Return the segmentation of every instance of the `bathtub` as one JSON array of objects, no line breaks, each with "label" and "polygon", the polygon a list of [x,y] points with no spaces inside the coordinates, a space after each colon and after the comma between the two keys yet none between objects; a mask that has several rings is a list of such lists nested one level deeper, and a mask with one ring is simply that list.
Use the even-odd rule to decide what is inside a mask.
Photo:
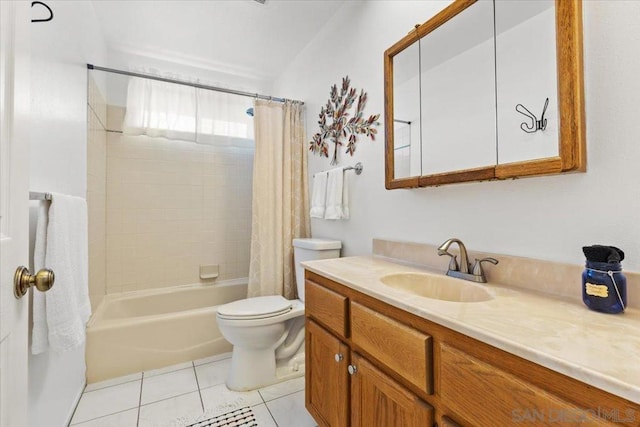
[{"label": "bathtub", "polygon": [[231,351],[233,346],[223,338],[216,323],[216,306],[247,297],[247,283],[245,279],[240,281],[229,281],[212,285],[191,285],[106,295],[87,324],[87,344],[86,348],[87,382],[91,383],[124,375],[157,368]]}]

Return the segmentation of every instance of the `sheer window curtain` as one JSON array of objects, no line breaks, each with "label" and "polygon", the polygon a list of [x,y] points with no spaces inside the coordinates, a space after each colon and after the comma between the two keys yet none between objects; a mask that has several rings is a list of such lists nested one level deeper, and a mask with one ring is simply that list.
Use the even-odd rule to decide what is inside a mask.
[{"label": "sheer window curtain", "polygon": [[123,129],[124,133],[130,135],[143,135],[190,141],[207,144],[231,144],[241,141],[250,141],[254,139],[252,118],[247,115],[246,110],[253,104],[250,98],[172,83],[134,77],[129,80],[127,92],[127,105]]},{"label": "sheer window curtain", "polygon": [[279,103],[257,100],[254,103],[255,149],[253,179],[251,254],[249,277],[248,297],[268,295],[282,295],[289,299],[296,298],[295,269],[293,258],[292,238],[309,237],[310,227],[307,176],[307,158],[303,117],[303,104],[292,102]]}]

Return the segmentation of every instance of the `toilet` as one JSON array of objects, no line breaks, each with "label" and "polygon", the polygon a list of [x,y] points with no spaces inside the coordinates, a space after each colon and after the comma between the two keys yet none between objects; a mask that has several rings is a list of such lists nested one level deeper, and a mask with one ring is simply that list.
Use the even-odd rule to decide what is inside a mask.
[{"label": "toilet", "polygon": [[310,239],[293,239],[296,282],[299,300],[288,300],[281,296],[266,296],[243,299],[219,306],[216,315],[218,325],[223,337],[233,345],[231,368],[225,384],[229,389],[237,391],[248,391],[304,375],[305,356],[304,351],[304,268],[300,262],[340,257],[341,241],[312,238]]}]

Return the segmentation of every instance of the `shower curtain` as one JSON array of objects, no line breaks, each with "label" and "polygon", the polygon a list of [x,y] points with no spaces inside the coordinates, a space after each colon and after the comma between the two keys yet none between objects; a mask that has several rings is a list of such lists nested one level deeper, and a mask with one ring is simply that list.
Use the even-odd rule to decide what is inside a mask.
[{"label": "shower curtain", "polygon": [[303,105],[297,102],[288,101],[284,103],[256,100],[254,105],[255,151],[254,157],[253,182],[251,255],[249,276],[248,297],[268,295],[282,295],[289,299],[296,298],[295,271],[292,242],[293,238],[308,237],[310,233],[307,175],[307,156],[305,146],[305,132],[303,118]]}]

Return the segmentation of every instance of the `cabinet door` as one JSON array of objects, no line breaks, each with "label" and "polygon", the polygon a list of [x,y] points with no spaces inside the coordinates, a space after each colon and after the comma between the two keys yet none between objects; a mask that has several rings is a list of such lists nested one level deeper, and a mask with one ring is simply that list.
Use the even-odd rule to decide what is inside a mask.
[{"label": "cabinet door", "polygon": [[349,348],[313,321],[307,319],[306,328],[305,356],[306,360],[306,407],[319,425],[325,427],[348,427],[348,408],[349,396],[347,367],[349,362]]},{"label": "cabinet door", "polygon": [[433,425],[433,408],[403,387],[397,383],[391,378],[377,369],[365,359],[354,352],[352,358],[352,371],[351,380],[352,414],[351,419],[353,427],[424,427]]}]

